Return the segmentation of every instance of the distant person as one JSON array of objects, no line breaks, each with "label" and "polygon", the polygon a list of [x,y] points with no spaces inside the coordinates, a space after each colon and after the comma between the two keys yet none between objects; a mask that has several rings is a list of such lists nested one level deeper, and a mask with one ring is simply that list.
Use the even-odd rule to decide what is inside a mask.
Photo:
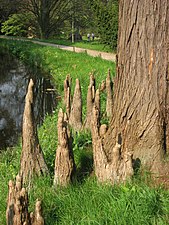
[{"label": "distant person", "polygon": [[95,36],[93,32],[92,35],[92,41],[94,41]]},{"label": "distant person", "polygon": [[90,41],[90,33],[87,34],[88,41]]}]

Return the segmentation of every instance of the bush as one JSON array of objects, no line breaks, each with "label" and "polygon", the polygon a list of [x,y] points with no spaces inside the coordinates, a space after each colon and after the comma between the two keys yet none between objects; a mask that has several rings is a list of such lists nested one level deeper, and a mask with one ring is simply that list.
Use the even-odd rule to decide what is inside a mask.
[{"label": "bush", "polygon": [[26,37],[28,35],[30,26],[31,15],[27,13],[28,14],[14,14],[12,15],[4,22],[2,24],[1,32],[5,34],[6,35],[21,36]]},{"label": "bush", "polygon": [[106,3],[105,3],[100,0],[99,1],[95,1],[92,3],[94,8],[94,11],[96,14],[98,28],[98,32],[100,36],[101,40],[102,43],[109,46],[114,50],[115,50],[117,46],[118,30],[118,0],[111,0]]}]

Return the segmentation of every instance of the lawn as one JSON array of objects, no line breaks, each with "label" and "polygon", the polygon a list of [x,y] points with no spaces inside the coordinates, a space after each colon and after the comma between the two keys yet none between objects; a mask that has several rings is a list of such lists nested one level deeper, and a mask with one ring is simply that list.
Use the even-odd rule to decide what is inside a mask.
[{"label": "lawn", "polygon": [[69,40],[63,39],[53,39],[43,40],[37,39],[40,41],[42,41],[56,44],[69,46],[73,46],[81,48],[94,50],[106,52],[113,52],[113,50],[109,47],[101,43],[100,43],[99,39],[95,39],[94,41],[89,41],[85,40],[79,41],[75,41],[75,43],[73,43]]}]

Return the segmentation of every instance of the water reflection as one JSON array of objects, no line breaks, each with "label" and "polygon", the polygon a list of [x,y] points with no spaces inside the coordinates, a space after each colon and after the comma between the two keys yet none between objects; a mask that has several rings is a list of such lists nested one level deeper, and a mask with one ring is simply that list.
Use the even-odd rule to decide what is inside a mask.
[{"label": "water reflection", "polygon": [[56,94],[52,91],[48,92],[47,89],[54,89],[50,82],[50,80],[43,77],[35,74],[32,76],[26,67],[15,59],[10,56],[6,54],[1,54],[0,57],[0,149],[3,149],[9,146],[13,146],[17,141],[17,139],[21,132],[22,117],[24,108],[26,91],[27,87],[30,77],[33,77],[34,80],[36,80],[35,95],[35,118],[38,123],[40,123],[44,117],[45,113],[51,113],[56,105]]}]

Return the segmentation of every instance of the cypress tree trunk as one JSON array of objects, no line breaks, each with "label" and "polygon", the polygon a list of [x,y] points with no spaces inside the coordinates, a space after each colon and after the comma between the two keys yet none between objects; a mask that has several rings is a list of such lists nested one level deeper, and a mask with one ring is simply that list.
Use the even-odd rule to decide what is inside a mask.
[{"label": "cypress tree trunk", "polygon": [[112,149],[117,141],[121,145],[122,155],[126,152],[132,153],[134,159],[139,159],[143,165],[147,165],[153,172],[157,172],[160,167],[165,154],[169,152],[169,94],[168,90],[169,84],[169,0],[133,0],[119,0],[119,36],[118,45],[117,68],[117,74],[114,83],[113,114],[110,126],[105,139],[104,145],[108,159],[112,158]]}]

